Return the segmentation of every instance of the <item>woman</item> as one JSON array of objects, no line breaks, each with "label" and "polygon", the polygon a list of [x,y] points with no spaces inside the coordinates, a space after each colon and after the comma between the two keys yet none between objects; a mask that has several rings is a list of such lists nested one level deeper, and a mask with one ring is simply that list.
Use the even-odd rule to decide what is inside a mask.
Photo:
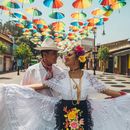
[{"label": "woman", "polygon": [[[16,85],[12,85],[8,86],[6,85],[0,89],[0,103],[3,105],[0,109],[0,130],[25,130],[23,129],[30,130],[55,130],[53,129],[60,130],[111,130],[109,129],[118,130],[130,130],[130,116],[129,118],[130,111],[129,109],[130,105],[130,95],[125,95],[121,92],[116,92],[108,89],[94,77],[85,70],[83,70],[84,65],[86,60],[84,56],[85,52],[83,48],[77,45],[71,52],[69,52],[65,58],[66,60],[65,64],[71,69],[61,73],[52,78],[53,79],[46,80],[44,85],[38,84],[30,85],[30,87],[34,89],[17,87]],[[57,92],[59,96],[55,97],[49,97],[41,95],[33,90],[33,89],[37,90],[47,88],[45,87],[49,87],[55,92]],[[119,97],[114,99],[109,99],[95,100],[89,99],[92,92],[96,91],[114,97]]]}]

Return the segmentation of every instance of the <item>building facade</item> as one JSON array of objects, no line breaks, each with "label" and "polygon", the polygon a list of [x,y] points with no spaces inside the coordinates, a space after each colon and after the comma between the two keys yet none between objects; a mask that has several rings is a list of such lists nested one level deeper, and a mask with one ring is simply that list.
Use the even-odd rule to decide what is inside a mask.
[{"label": "building facade", "polygon": [[130,75],[130,41],[127,39],[123,39],[125,40],[122,40],[106,44],[100,46],[104,46],[109,48],[109,58],[106,71],[112,73],[114,73],[126,75]]},{"label": "building facade", "polygon": [[9,38],[10,37],[4,34],[0,33],[0,41],[7,46],[7,50],[4,54],[0,54],[0,72],[6,72],[11,71],[12,67],[13,55],[13,41]]}]

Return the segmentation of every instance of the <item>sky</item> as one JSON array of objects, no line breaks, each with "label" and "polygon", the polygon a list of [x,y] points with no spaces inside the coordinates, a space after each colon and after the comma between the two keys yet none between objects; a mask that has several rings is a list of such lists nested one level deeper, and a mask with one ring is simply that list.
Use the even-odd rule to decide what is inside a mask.
[{"label": "sky", "polygon": [[[102,27],[98,27],[97,33],[96,36],[96,43],[99,44],[109,43],[112,42],[125,39],[130,38],[130,0],[126,0],[127,4],[126,6],[119,10],[115,10],[111,16],[110,16],[108,21],[105,24],[105,29],[106,35],[102,35]],[[55,21],[57,21],[48,17],[48,16],[52,11],[52,9],[50,8],[45,7],[43,4],[43,0],[35,0],[35,1],[32,5],[24,4],[24,8],[22,10],[22,8],[18,10],[28,16],[29,19],[32,19],[32,16],[25,11],[24,10],[29,7],[37,7],[41,12],[42,10],[42,16],[39,17],[45,19],[45,21],[49,24]],[[61,20],[61,21],[65,22],[66,26],[66,30],[68,31],[68,27],[70,24],[70,22],[74,21],[71,17],[71,13],[78,11],[72,7],[72,3],[76,0],[61,0],[64,4],[64,5],[61,9],[57,10],[60,11],[64,13],[65,14],[65,18]],[[91,7],[87,9],[83,10],[87,15],[87,19],[88,19],[94,16],[91,15],[91,11],[97,8],[101,7],[97,0],[93,0],[93,3]],[[3,13],[2,13],[1,17],[3,21],[4,22],[10,19]],[[1,3],[5,0],[0,0],[0,4]],[[16,12],[18,11],[16,10],[12,10],[12,11]],[[14,0],[17,2],[20,0]],[[94,36],[90,35],[91,38]],[[86,20],[85,18],[84,23]],[[36,16],[35,18],[37,18]]]}]

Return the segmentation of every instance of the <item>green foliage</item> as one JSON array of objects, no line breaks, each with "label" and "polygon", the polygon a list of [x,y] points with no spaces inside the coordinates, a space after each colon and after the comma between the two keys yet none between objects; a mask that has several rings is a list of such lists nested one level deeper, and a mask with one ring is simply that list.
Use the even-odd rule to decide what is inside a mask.
[{"label": "green foliage", "polygon": [[27,44],[23,43],[21,44],[16,48],[15,53],[15,57],[21,59],[25,59],[23,60],[28,59],[32,57],[32,52],[30,48]]},{"label": "green foliage", "polygon": [[0,53],[2,54],[6,52],[7,50],[7,46],[5,44],[0,41]]},{"label": "green foliage", "polygon": [[109,57],[109,49],[106,47],[100,47],[98,51],[98,57],[100,61],[107,61]]}]

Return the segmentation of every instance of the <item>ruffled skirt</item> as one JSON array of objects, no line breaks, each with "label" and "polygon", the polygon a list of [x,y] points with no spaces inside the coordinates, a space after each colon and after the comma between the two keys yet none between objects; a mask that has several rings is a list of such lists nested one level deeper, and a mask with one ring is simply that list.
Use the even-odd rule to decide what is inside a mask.
[{"label": "ruffled skirt", "polygon": [[[42,95],[31,89],[22,87],[22,86],[11,84],[13,85],[0,85],[0,130],[55,130],[57,126],[56,110],[56,107],[62,100],[59,98],[50,97]],[[80,125],[84,127],[85,122],[87,123],[89,119],[92,119],[89,123],[91,127],[92,125],[92,120],[93,120],[93,130],[130,130],[130,96],[128,93],[127,95],[112,99],[93,100],[89,100],[90,105],[91,103],[92,112],[89,118],[84,117],[90,112],[88,108],[89,105],[84,106],[86,107],[81,107],[85,105],[80,105],[77,107],[73,107],[69,104],[71,103],[63,102],[60,104],[59,108],[62,107],[65,113],[63,114],[65,118],[63,119],[63,123],[67,124],[65,119],[72,119],[73,121],[74,114],[73,112],[68,116],[67,112],[71,110],[75,112],[80,113],[79,117]],[[84,112],[86,113],[82,115],[79,110],[85,109],[83,108],[87,108]],[[82,119],[82,118],[85,118],[84,123]],[[74,124],[71,124],[75,126],[74,122],[71,122]],[[62,106],[68,106],[67,108]],[[57,115],[61,118],[60,115]],[[87,130],[85,126],[85,130]],[[92,118],[91,117],[92,114]]]}]

